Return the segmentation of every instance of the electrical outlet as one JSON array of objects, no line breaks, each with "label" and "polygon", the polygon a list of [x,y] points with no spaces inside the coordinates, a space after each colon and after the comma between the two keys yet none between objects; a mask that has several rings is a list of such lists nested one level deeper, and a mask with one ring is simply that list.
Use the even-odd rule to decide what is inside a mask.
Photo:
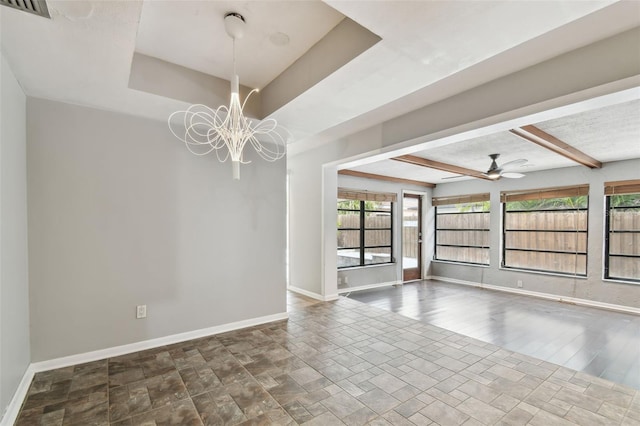
[{"label": "electrical outlet", "polygon": [[146,318],[147,314],[147,309],[146,305],[137,305],[136,310],[136,318],[139,319]]},{"label": "electrical outlet", "polygon": [[343,282],[346,286],[348,283],[348,277],[345,276],[343,279]]},{"label": "electrical outlet", "polygon": [[522,288],[523,286],[523,282],[522,280],[518,280],[517,282],[517,286],[518,288]]}]

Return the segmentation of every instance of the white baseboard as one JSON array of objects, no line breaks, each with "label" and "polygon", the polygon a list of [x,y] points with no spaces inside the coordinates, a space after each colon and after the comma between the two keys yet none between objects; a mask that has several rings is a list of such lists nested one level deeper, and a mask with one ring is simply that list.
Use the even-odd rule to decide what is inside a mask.
[{"label": "white baseboard", "polygon": [[138,342],[110,348],[38,362],[31,364],[35,372],[45,371],[117,356],[162,346],[213,335],[235,330],[286,319],[288,318],[288,314],[285,312],[274,314],[196,330]]},{"label": "white baseboard", "polygon": [[330,301],[336,300],[340,297],[337,293],[335,294],[323,296],[323,295],[293,286],[289,286],[287,290],[321,301]]},{"label": "white baseboard", "polygon": [[351,288],[342,288],[338,289],[338,294],[342,294],[347,293],[358,291],[371,289],[390,286],[398,285],[402,285],[404,283],[401,281],[392,281],[390,282],[386,282],[367,285],[360,286]]},{"label": "white baseboard", "polygon": [[21,406],[27,395],[28,390],[33,379],[35,372],[31,364],[29,365],[26,370],[9,404],[6,408],[6,410],[0,422],[0,426],[9,426],[13,425],[17,419]]},{"label": "white baseboard", "polygon": [[0,426],[12,426],[16,420],[35,373],[99,360],[157,347],[213,335],[281,320],[289,319],[287,312],[279,313],[235,322],[177,334],[119,346],[39,362],[31,363],[27,369],[1,421]]},{"label": "white baseboard", "polygon": [[601,302],[578,298],[557,295],[546,293],[525,290],[518,288],[513,288],[462,280],[447,277],[431,276],[426,279],[428,279],[457,284],[467,285],[482,288],[511,293],[529,296],[583,306],[592,307],[639,315],[640,313],[640,308],[631,307],[620,305]]}]

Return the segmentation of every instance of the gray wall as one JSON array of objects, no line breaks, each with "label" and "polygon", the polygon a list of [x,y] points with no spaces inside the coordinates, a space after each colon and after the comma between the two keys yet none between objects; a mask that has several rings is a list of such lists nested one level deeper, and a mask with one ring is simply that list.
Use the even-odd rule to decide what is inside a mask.
[{"label": "gray wall", "polygon": [[[326,163],[330,163],[337,158],[342,158],[358,154],[367,150],[371,143],[380,140],[379,127],[374,127],[355,136],[342,139],[337,143],[326,144],[317,149],[299,153],[293,157],[288,156],[289,178],[289,286],[329,297],[337,296],[336,255],[337,242],[336,237],[337,169],[334,165],[322,166]],[[334,282],[333,288],[324,289],[325,275]],[[323,223],[329,224],[323,233]]]},{"label": "gray wall", "polygon": [[[423,209],[428,207],[427,201],[431,196],[431,188],[363,178],[342,175],[338,175],[338,187],[353,189],[359,189],[377,192],[396,193],[398,202],[394,204],[393,241],[394,256],[398,262],[392,264],[350,268],[338,270],[338,290],[383,283],[401,282],[403,278],[402,253],[402,209],[403,191],[407,191],[424,194],[423,201]],[[349,283],[343,283],[346,277]],[[423,270],[423,274],[427,271]]]},{"label": "gray wall", "polygon": [[[183,144],[172,136],[165,123],[29,97],[27,104],[28,119],[29,253],[32,361],[39,361],[285,312],[285,160],[269,164],[246,151],[252,163],[241,167],[241,181],[233,181],[230,163],[219,164],[214,155],[197,157],[189,153]],[[147,319],[135,320],[135,307],[146,303]]]},{"label": "gray wall", "polygon": [[[434,189],[434,197],[490,192],[491,200],[490,267],[484,267],[432,262],[432,275],[516,289],[518,280],[522,280],[524,290],[577,298],[632,307],[640,307],[640,285],[607,281],[603,281],[604,191],[604,182],[620,180],[637,179],[640,166],[640,159],[605,164],[603,168],[591,170],[585,167],[574,167],[531,173],[520,179],[502,179],[496,182],[475,180],[439,185]],[[526,189],[533,189],[565,185],[586,184],[590,184],[589,197],[587,278],[576,278],[502,269],[500,269],[501,226],[500,191]]]},{"label": "gray wall", "polygon": [[[338,165],[348,167],[350,163],[367,157],[389,153],[403,154],[402,149],[419,146],[427,148],[429,144],[459,138],[471,138],[489,130],[495,132],[530,123],[535,115],[553,109],[568,109],[593,99],[637,87],[640,77],[640,59],[637,54],[637,44],[640,28],[634,29],[588,45],[465,91],[451,94],[451,87],[458,87],[459,78],[478,71],[471,68],[432,85],[432,93],[421,91],[423,107],[345,137],[318,142],[307,149],[293,145],[289,150],[290,214],[289,240],[290,244],[290,285],[331,298],[337,291],[335,219],[335,189],[337,185],[336,172]],[[480,67],[486,71],[493,62],[489,60]],[[450,93],[447,98],[442,99],[442,93]]]},{"label": "gray wall", "polygon": [[26,111],[26,98],[3,55],[1,59],[0,104],[0,416],[3,415],[21,380],[30,362],[29,325],[29,304],[27,240]]}]

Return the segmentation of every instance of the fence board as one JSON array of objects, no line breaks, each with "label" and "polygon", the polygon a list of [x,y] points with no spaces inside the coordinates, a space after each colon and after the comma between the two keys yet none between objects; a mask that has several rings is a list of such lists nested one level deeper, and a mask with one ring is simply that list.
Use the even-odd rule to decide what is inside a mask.
[{"label": "fence board", "polygon": [[[587,233],[564,233],[552,232],[557,229],[587,229],[587,211],[562,211],[560,212],[536,212],[512,213],[507,215],[506,228],[514,231],[507,232],[506,247],[536,250],[551,250],[571,252],[585,252],[587,248]],[[510,266],[582,274],[586,273],[586,256],[569,253],[563,254],[507,251],[506,263]],[[439,228],[489,228],[489,213],[463,215],[453,214],[443,214],[437,216]],[[442,244],[467,245],[489,245],[489,231],[438,231],[438,242]],[[445,247],[438,247],[438,259],[475,263],[488,263],[489,258],[488,250],[467,248]],[[614,254],[640,255],[640,234],[612,234],[610,241],[610,251]],[[617,277],[638,279],[640,275],[640,259],[611,259],[610,266],[611,274]],[[640,230],[640,211],[614,211],[611,220],[611,225],[613,230]],[[417,258],[417,227],[404,226],[402,230],[402,252],[405,257]],[[359,232],[338,232],[338,247],[351,247],[359,245]],[[366,231],[367,245],[383,245],[388,243],[389,231]],[[370,216],[366,219],[368,227],[390,227],[390,216]],[[355,215],[339,215],[338,221],[342,227],[359,227],[359,217]],[[524,229],[548,230],[548,232],[517,232]],[[416,219],[409,216],[408,221]]]}]

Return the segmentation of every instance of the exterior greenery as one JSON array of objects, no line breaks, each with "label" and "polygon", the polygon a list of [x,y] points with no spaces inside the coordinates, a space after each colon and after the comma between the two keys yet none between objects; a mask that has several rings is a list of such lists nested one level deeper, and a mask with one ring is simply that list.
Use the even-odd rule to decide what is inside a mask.
[{"label": "exterior greenery", "polygon": [[528,211],[553,210],[559,210],[586,209],[588,206],[588,196],[579,196],[577,197],[568,197],[556,198],[542,199],[508,202],[506,204],[506,210],[509,211],[521,210]]}]

